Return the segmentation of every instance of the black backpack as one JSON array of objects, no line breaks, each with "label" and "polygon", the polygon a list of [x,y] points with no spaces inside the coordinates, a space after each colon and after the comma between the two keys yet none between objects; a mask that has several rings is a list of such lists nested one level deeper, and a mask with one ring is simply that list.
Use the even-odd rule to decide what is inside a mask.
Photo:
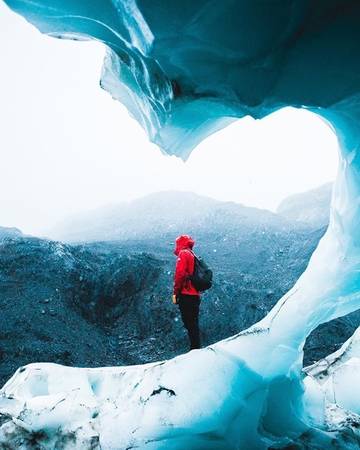
[{"label": "black backpack", "polygon": [[189,276],[189,278],[196,289],[201,292],[210,289],[212,285],[213,272],[208,266],[202,258],[198,257],[194,253],[194,270],[193,275]]}]

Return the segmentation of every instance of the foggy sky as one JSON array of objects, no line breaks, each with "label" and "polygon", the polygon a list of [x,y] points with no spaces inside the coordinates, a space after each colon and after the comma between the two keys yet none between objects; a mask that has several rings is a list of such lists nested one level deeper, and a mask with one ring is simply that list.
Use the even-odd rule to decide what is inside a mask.
[{"label": "foggy sky", "polygon": [[0,90],[0,140],[1,162],[0,193],[0,226],[16,226],[28,233],[40,233],[63,218],[76,212],[135,198],[159,190],[189,190],[223,200],[232,200],[248,205],[274,210],[282,199],[290,194],[307,190],[334,179],[337,166],[337,141],[329,127],[311,112],[291,109],[285,109],[259,121],[248,118],[242,119],[204,141],[193,153],[186,163],[176,158],[163,155],[157,147],[149,143],[145,134],[124,108],[98,86],[104,49],[101,44],[58,40],[44,36],[23,19],[11,12],[0,0],[0,47],[1,53]]}]

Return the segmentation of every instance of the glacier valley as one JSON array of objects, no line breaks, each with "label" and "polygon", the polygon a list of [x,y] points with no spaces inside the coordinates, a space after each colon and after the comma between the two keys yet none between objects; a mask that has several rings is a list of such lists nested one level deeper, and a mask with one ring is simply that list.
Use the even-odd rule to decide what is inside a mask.
[{"label": "glacier valley", "polygon": [[308,335],[321,324],[359,309],[360,223],[360,3],[351,1],[333,0],[310,2],[303,0],[284,1],[214,0],[173,1],[121,0],[84,2],[80,0],[5,0],[11,8],[25,17],[42,32],[57,38],[96,39],[108,48],[100,85],[125,105],[153,141],[166,152],[186,159],[194,147],[209,134],[246,115],[259,119],[285,106],[305,108],[321,116],[335,131],[340,144],[339,169],[333,193],[329,228],[312,256],[307,268],[293,288],[283,297],[264,319],[247,330],[201,350],[196,350],[167,361],[138,366],[89,369],[37,363],[20,368],[1,390],[0,411],[8,420],[0,427],[0,444],[3,448],[200,449],[357,449],[360,445],[360,398],[359,391],[360,347],[359,330],[337,352],[303,370],[303,346]]}]

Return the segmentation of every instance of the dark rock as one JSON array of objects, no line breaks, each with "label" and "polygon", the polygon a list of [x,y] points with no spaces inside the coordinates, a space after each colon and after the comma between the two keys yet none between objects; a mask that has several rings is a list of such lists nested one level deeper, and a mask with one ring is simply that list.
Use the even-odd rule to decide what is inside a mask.
[{"label": "dark rock", "polygon": [[[22,236],[15,239],[4,239],[0,245],[0,361],[0,382],[4,383],[18,367],[37,361],[47,361],[79,366],[99,366],[143,363],[171,357],[186,350],[188,345],[177,307],[171,303],[172,279],[175,261],[172,251],[176,231],[156,234],[156,229],[150,238],[68,245],[57,242]],[[202,256],[214,270],[214,287],[202,297],[200,322],[203,345],[207,345],[235,334],[262,319],[281,296],[290,289],[307,266],[310,257],[327,227],[316,229],[305,228],[264,213],[258,215],[250,208],[251,221],[247,215],[239,222],[230,219],[222,224],[212,221],[199,228],[196,235],[196,252]],[[305,363],[309,364],[331,352],[350,336],[359,323],[359,312],[331,323],[323,325],[310,336],[305,347]]]}]

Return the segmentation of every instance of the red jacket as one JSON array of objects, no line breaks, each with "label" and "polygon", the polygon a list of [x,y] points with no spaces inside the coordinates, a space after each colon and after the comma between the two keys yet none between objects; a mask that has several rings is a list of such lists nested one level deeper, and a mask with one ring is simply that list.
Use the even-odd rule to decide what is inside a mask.
[{"label": "red jacket", "polygon": [[174,279],[174,289],[173,291],[175,295],[183,294],[190,295],[194,295],[199,296],[200,294],[198,290],[194,287],[192,283],[188,278],[194,271],[195,258],[192,249],[194,245],[194,240],[190,237],[186,235],[182,235],[176,239],[176,245],[174,253],[178,258],[177,259],[175,272]]}]

